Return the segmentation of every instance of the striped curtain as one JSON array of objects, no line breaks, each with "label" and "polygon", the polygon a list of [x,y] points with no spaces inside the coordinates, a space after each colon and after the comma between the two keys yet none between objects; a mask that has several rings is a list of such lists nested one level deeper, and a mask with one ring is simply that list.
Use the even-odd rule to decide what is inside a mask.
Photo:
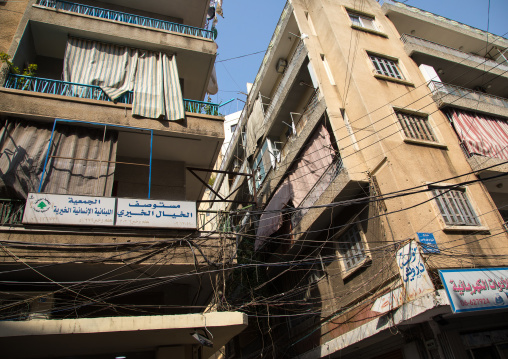
[{"label": "striped curtain", "polygon": [[156,53],[147,51],[140,54],[138,60],[138,68],[134,88],[133,115],[151,118],[158,118],[161,116],[166,116],[168,120],[174,121],[185,118],[184,109],[175,56],[169,57],[164,53]]},{"label": "striped curtain", "polygon": [[45,177],[42,188],[42,192],[49,193],[100,196],[111,196],[114,178],[118,132],[110,129],[104,133],[104,129],[96,129],[81,127],[74,127],[58,124],[56,126],[50,155],[54,156],[47,164]]},{"label": "striped curtain", "polygon": [[[116,99],[127,91],[134,91],[133,106],[133,115],[149,118],[158,118],[162,116],[171,121],[183,119],[185,115],[175,56],[170,57],[164,53],[158,53],[76,38],[68,38],[64,64],[64,80],[73,83],[99,86],[112,100]],[[70,91],[80,91],[79,85],[72,85]]]},{"label": "striped curtain", "polygon": [[[124,47],[87,40],[73,38],[69,38],[68,40],[64,64],[64,81],[81,84],[94,85],[101,87],[106,94],[112,99],[116,99],[127,91],[132,91],[137,62],[138,52],[130,48]],[[74,86],[77,91],[78,86]]]},{"label": "striped curtain", "polygon": [[484,156],[508,160],[508,122],[500,119],[471,112],[453,109],[448,112],[448,117],[452,120],[455,130],[469,154],[478,154]]}]

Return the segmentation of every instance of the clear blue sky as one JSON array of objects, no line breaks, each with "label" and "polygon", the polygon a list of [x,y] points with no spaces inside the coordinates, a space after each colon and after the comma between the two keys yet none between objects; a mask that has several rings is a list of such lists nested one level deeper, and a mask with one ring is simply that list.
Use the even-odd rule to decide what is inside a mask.
[{"label": "clear blue sky", "polygon": [[[219,47],[217,61],[224,60],[260,51],[265,51],[286,2],[285,0],[259,0],[255,1],[241,0],[223,0],[224,18],[219,18],[217,43]],[[486,31],[489,24],[489,32],[499,35],[508,36],[508,0],[409,0],[405,3]],[[255,55],[244,57],[239,59],[216,63],[219,88],[219,94],[212,96],[212,102],[223,103],[233,98],[245,99],[245,95],[238,92],[246,92],[246,82],[253,82],[265,53],[260,53]],[[236,100],[222,108],[222,113],[227,115],[242,109],[244,103]],[[490,1],[490,17],[488,17]]]}]

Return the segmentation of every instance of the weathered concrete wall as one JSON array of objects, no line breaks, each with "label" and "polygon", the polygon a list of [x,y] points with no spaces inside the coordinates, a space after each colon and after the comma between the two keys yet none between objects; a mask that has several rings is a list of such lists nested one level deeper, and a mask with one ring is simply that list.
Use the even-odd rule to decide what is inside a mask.
[{"label": "weathered concrete wall", "polygon": [[142,118],[136,118],[131,115],[132,106],[110,102],[82,99],[65,96],[52,95],[33,92],[0,88],[0,114],[24,117],[33,117],[52,121],[57,118],[121,125],[143,128],[166,132],[173,132],[177,134],[217,139],[224,139],[223,124],[223,117],[188,113],[185,120],[176,122],[164,121]]},{"label": "weathered concrete wall", "polygon": [[31,1],[28,0],[22,1],[6,1],[0,3],[0,23],[2,27],[2,31],[0,33],[0,52],[8,52],[10,46],[18,27],[27,6]]}]

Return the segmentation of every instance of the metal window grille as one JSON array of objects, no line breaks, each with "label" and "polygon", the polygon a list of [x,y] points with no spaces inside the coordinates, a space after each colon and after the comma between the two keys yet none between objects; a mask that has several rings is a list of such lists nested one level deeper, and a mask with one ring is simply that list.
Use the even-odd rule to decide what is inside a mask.
[{"label": "metal window grille", "polygon": [[353,225],[350,229],[341,236],[338,241],[338,250],[346,271],[348,271],[358,266],[364,261],[366,257],[365,250],[362,239],[359,227],[357,225]]},{"label": "metal window grille", "polygon": [[464,226],[476,226],[480,225],[478,218],[469,201],[464,190],[452,190],[436,188],[431,191],[435,197],[438,207],[444,220],[445,224],[449,225]]},{"label": "metal window grille", "polygon": [[389,59],[373,55],[369,55],[370,58],[376,70],[377,74],[381,75],[395,78],[403,80],[404,78],[398,66],[396,61]]},{"label": "metal window grille", "polygon": [[404,131],[406,137],[415,139],[431,141],[436,142],[437,140],[433,133],[431,128],[427,117],[419,116],[411,114],[400,112],[396,112],[397,117]]}]

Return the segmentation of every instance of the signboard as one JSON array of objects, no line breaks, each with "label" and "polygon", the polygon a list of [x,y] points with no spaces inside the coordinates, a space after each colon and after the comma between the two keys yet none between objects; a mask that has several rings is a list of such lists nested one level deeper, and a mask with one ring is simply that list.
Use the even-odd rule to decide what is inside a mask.
[{"label": "signboard", "polygon": [[399,307],[403,304],[404,294],[403,289],[404,288],[400,287],[376,299],[371,309],[373,311],[381,313],[385,313]]},{"label": "signboard", "polygon": [[413,300],[425,294],[433,292],[435,290],[425,265],[422,259],[418,245],[415,241],[411,241],[397,251],[396,256],[397,264],[399,268],[402,286],[397,288],[382,296],[376,299],[371,309],[373,311],[383,313],[399,307],[405,303]]},{"label": "signboard", "polygon": [[423,253],[429,254],[432,253],[440,253],[440,251],[438,247],[434,236],[433,233],[417,233],[418,239],[422,248]]},{"label": "signboard", "polygon": [[424,263],[420,254],[419,248],[416,242],[413,240],[397,251],[396,258],[400,273],[405,294],[404,302],[411,301],[424,294],[434,291],[434,287],[427,271]]},{"label": "signboard", "polygon": [[505,308],[508,308],[508,268],[479,268],[475,269],[439,270],[439,274],[448,296],[454,313]]},{"label": "signboard", "polygon": [[23,219],[23,223],[30,224],[51,224],[74,225],[114,226],[115,210],[115,198],[66,195],[59,195],[39,193],[29,193],[26,203]]},{"label": "signboard", "polygon": [[116,223],[117,226],[122,226],[176,228],[197,229],[196,203],[187,201],[171,201],[149,200],[142,200],[118,198],[117,202]]}]

